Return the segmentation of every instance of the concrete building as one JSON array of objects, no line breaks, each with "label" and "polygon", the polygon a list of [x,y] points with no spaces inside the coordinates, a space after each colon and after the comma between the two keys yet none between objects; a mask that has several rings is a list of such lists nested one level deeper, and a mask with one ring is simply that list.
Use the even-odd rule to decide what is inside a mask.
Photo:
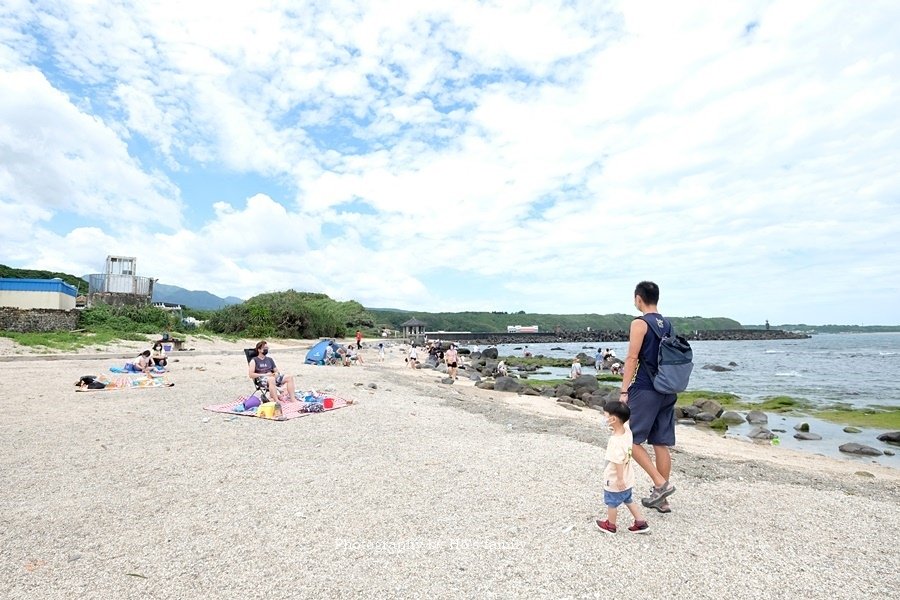
[{"label": "concrete building", "polygon": [[86,305],[105,304],[118,306],[125,305],[149,305],[152,299],[154,279],[136,276],[136,257],[110,256],[106,258],[106,273],[89,275],[89,293]]},{"label": "concrete building", "polygon": [[42,309],[71,310],[75,308],[77,288],[58,279],[30,279],[0,278],[0,306],[22,309]]}]

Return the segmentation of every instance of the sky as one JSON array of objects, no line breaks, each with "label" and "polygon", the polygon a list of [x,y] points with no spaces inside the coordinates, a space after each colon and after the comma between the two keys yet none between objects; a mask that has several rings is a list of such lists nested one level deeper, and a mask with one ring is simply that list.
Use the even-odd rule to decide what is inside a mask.
[{"label": "sky", "polygon": [[660,311],[671,316],[728,316],[744,323],[899,324],[900,286],[900,2],[766,0],[741,2],[549,0],[543,1],[197,1],[1,0],[0,5],[0,264],[83,274],[103,272],[106,255],[137,256],[137,273],[165,284],[242,298],[287,289],[318,292],[370,306],[434,312],[474,310],[551,313],[631,313],[635,283],[649,279],[661,285]]}]

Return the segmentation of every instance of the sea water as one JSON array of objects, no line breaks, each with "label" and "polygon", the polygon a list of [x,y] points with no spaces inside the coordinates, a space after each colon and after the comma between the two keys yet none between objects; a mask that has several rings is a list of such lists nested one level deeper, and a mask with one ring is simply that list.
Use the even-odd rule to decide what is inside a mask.
[{"label": "sea water", "polygon": [[[695,366],[688,390],[706,390],[733,393],[748,401],[774,396],[788,396],[803,399],[822,407],[836,403],[846,403],[854,407],[877,406],[900,407],[900,333],[864,333],[860,334],[817,334],[808,339],[736,341],[691,341]],[[816,419],[787,417],[772,414],[768,426],[788,429],[781,436],[782,445],[834,456],[848,457],[836,450],[839,444],[853,441],[884,449],[900,450],[873,439],[881,430],[864,429],[863,434],[845,434],[839,426]],[[523,356],[525,351],[550,357],[570,359],[582,351],[592,358],[598,349],[610,348],[622,359],[627,353],[627,342],[506,344],[497,346],[500,356]],[[792,426],[801,421],[809,422],[824,439],[820,442],[794,440]],[[542,374],[528,376],[534,379],[567,377],[569,368],[541,368]],[[900,456],[875,458],[879,463],[900,467]],[[721,372],[702,368],[706,365],[718,365],[732,370]],[[729,435],[743,434],[745,427],[730,428]],[[585,373],[593,372],[592,364],[583,365]],[[856,460],[869,461],[874,460],[867,457]]]}]

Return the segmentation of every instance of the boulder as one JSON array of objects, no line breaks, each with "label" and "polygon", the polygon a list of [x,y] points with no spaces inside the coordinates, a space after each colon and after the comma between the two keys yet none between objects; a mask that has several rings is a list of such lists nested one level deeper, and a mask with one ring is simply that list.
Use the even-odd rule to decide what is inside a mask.
[{"label": "boulder", "polygon": [[809,424],[805,422],[801,423],[797,423],[794,427],[795,430],[801,432],[809,432],[810,428]]},{"label": "boulder", "polygon": [[879,456],[883,454],[882,451],[866,445],[857,443],[846,443],[839,446],[839,450],[846,453],[859,455],[872,456]]},{"label": "boulder", "polygon": [[858,428],[850,426],[848,426],[843,428],[844,433],[853,433],[853,434],[857,433],[861,433],[862,430]]},{"label": "boulder", "polygon": [[882,434],[877,437],[877,440],[892,444],[896,444],[900,445],[900,431],[893,432],[889,432]]},{"label": "boulder", "polygon": [[717,418],[715,414],[708,412],[703,411],[697,414],[694,419],[699,422],[712,422]]},{"label": "boulder", "polygon": [[498,359],[498,352],[497,348],[487,348],[481,351],[481,358],[492,359]]},{"label": "boulder", "polygon": [[607,401],[607,395],[599,392],[595,392],[588,397],[590,398],[586,401],[589,406],[602,410],[605,405]]},{"label": "boulder", "polygon": [[494,382],[492,381],[482,381],[475,384],[475,387],[477,387],[481,389],[493,390],[494,388]]},{"label": "boulder", "polygon": [[889,449],[885,449],[883,452],[885,456],[895,456],[895,452]]},{"label": "boulder", "polygon": [[747,422],[754,425],[767,424],[768,420],[766,413],[757,410],[753,410],[748,413],[746,418]]},{"label": "boulder", "polygon": [[591,392],[595,391],[599,389],[599,383],[594,375],[582,375],[571,381],[571,386],[577,390],[579,395],[584,391]]},{"label": "boulder", "polygon": [[729,424],[739,424],[744,422],[744,417],[738,413],[734,411],[724,411],[720,418],[726,423]]},{"label": "boulder", "polygon": [[443,384],[451,385],[454,383],[454,379],[450,377],[445,377],[439,381]]},{"label": "boulder", "polygon": [[546,397],[552,397],[556,396],[556,392],[554,388],[549,386],[546,386],[541,389],[540,395]]},{"label": "boulder", "polygon": [[765,440],[770,440],[775,438],[777,436],[775,434],[766,428],[758,426],[751,428],[747,435],[750,439]]},{"label": "boulder", "polygon": [[717,418],[712,421],[708,424],[710,428],[723,431],[727,431],[729,424],[722,418]]},{"label": "boulder", "polygon": [[723,411],[722,406],[716,401],[709,399],[699,399],[694,402],[694,406],[698,407],[701,412],[707,412],[712,414],[716,417],[719,417]]},{"label": "boulder", "polygon": [[731,360],[728,364],[729,367],[737,367],[738,365],[736,362],[732,361]]},{"label": "boulder", "polygon": [[821,440],[822,436],[814,433],[808,432],[804,432],[800,431],[795,433],[793,437],[799,440]]},{"label": "boulder", "polygon": [[523,395],[532,396],[540,396],[541,392],[537,389],[533,387],[527,385],[524,386],[520,393]]},{"label": "boulder", "polygon": [[574,396],[576,390],[571,386],[567,384],[561,384],[556,387],[555,395],[562,397],[563,396]]},{"label": "boulder", "polygon": [[565,396],[567,397],[560,397],[556,399],[557,403],[567,403],[571,404],[574,400],[573,398],[569,397]]},{"label": "boulder", "polygon": [[711,364],[707,364],[702,367],[702,369],[709,370],[716,372],[723,372],[732,371],[732,369],[724,366]]},{"label": "boulder", "polygon": [[498,391],[515,392],[521,392],[523,385],[515,378],[506,376],[507,377],[499,377],[495,380],[493,389]]},{"label": "boulder", "polygon": [[579,407],[587,407],[587,403],[586,403],[582,400],[578,398],[576,398],[572,400],[572,404]]},{"label": "boulder", "polygon": [[481,377],[478,373],[473,371],[474,372],[468,373],[468,375],[469,379],[477,383],[483,380],[482,379]]},{"label": "boulder", "polygon": [[692,406],[687,406],[681,407],[682,413],[684,416],[684,418],[692,419],[696,417],[700,412],[702,412],[700,408],[696,406],[690,405]]}]

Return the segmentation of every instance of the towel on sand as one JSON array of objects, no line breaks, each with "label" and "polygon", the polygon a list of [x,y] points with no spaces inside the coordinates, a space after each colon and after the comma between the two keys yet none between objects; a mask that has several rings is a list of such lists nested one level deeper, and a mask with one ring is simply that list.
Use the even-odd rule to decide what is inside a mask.
[{"label": "towel on sand", "polygon": [[76,392],[98,392],[114,390],[173,387],[175,383],[169,382],[164,376],[156,376],[150,377],[144,376],[133,378],[126,376],[119,377],[112,379],[104,375],[100,375],[94,379],[107,385],[100,389],[76,388]]},{"label": "towel on sand", "polygon": [[[301,401],[292,401],[290,402],[280,402],[282,412],[282,416],[274,419],[265,419],[269,420],[284,421],[307,416],[316,413],[303,411],[308,403]],[[213,412],[224,413],[245,416],[254,417],[258,416],[255,411],[238,411],[234,410],[235,406],[242,403],[249,398],[242,396],[235,401],[219,405],[214,405],[204,406],[203,409]],[[351,405],[353,402],[332,396],[333,402],[333,407],[324,409],[320,412],[326,412]]]}]

